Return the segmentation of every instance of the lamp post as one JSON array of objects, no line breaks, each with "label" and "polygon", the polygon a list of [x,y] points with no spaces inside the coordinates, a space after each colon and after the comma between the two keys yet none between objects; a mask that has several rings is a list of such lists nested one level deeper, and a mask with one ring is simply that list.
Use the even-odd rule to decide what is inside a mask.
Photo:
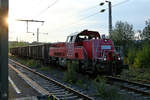
[{"label": "lamp post", "polygon": [[[109,35],[111,38],[112,30],[112,15],[111,2],[106,0],[105,2],[108,3],[108,8],[109,12],[108,17],[109,21],[108,19],[109,23],[108,22],[109,25]],[[104,4],[104,2],[100,3],[100,6],[103,6]],[[106,10],[104,9],[103,9],[99,12],[104,12]]]}]

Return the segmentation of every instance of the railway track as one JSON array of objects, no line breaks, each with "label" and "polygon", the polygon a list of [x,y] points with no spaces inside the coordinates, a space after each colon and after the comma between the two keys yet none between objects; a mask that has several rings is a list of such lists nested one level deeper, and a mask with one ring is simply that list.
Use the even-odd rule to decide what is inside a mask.
[{"label": "railway track", "polygon": [[33,81],[34,85],[37,85],[33,88],[37,88],[38,87],[42,93],[43,94],[48,95],[51,99],[60,100],[94,100],[94,98],[90,97],[89,96],[82,93],[82,91],[78,91],[71,88],[59,82],[54,80],[49,77],[42,74],[19,63],[13,60],[9,59],[10,65],[9,63],[9,67],[10,67],[23,77],[29,77],[27,78],[28,82],[29,82]]},{"label": "railway track", "polygon": [[129,91],[136,94],[141,94],[139,95],[147,97],[148,100],[150,100],[150,85],[144,84],[138,82],[134,82],[126,80],[116,77],[108,76],[104,76],[109,80],[107,81],[111,84],[114,84],[120,87],[125,90]]},{"label": "railway track", "polygon": [[139,82],[143,84],[150,85],[150,80],[137,80],[137,82]]}]

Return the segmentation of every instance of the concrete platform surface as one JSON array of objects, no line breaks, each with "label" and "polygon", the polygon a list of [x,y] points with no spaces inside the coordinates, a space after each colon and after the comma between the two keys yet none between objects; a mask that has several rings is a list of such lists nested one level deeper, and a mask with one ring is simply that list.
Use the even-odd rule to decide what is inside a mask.
[{"label": "concrete platform surface", "polygon": [[[27,83],[13,70],[9,67],[9,95],[8,93],[9,97],[9,100],[36,100],[37,97],[35,96],[41,96],[41,94],[34,89]],[[28,98],[25,98],[26,97]],[[32,99],[29,99],[30,98]]]}]

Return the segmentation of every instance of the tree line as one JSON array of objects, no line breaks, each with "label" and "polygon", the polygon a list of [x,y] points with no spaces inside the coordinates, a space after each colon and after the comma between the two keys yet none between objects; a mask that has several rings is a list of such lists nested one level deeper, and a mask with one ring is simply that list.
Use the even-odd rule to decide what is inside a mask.
[{"label": "tree line", "polygon": [[111,33],[110,37],[114,42],[114,44],[118,46],[122,46],[123,47],[124,61],[124,62],[129,64],[130,65],[134,67],[150,67],[149,64],[150,66],[150,19],[149,19],[145,21],[145,27],[141,30],[136,30],[136,32],[133,28],[133,25],[128,23],[128,22],[117,21],[114,28],[113,27],[112,34]]}]

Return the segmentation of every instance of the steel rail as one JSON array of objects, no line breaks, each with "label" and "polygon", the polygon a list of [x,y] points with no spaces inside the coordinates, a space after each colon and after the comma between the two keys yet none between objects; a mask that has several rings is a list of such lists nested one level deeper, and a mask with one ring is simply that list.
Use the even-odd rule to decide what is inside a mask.
[{"label": "steel rail", "polygon": [[82,100],[94,100],[94,99],[88,96],[73,89],[61,83],[56,81],[56,80],[51,79],[51,78],[40,73],[24,65],[20,64],[20,63],[15,61],[11,59],[8,59],[17,65],[21,66],[22,67],[35,74],[41,77],[46,80],[50,81],[63,88],[66,90],[68,90],[68,91],[73,93],[77,95],[82,98],[84,99]]},{"label": "steel rail", "polygon": [[144,80],[140,79],[142,80],[138,79],[137,82],[140,82],[145,84],[149,84],[150,86],[150,80]]},{"label": "steel rail", "polygon": [[[109,83],[114,82],[118,82],[123,84],[118,85],[122,88],[130,91],[131,91],[142,94],[142,95],[146,96],[150,96],[150,85],[142,84],[143,83],[134,82],[126,80],[116,77],[108,76],[106,76],[104,77],[108,79],[108,82],[111,82]],[[123,83],[126,83],[129,85],[124,85]]]}]

